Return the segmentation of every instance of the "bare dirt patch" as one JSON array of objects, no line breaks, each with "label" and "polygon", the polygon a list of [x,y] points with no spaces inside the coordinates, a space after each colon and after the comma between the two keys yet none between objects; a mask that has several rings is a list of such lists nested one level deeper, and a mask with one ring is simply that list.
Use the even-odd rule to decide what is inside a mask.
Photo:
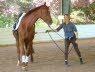
[{"label": "bare dirt patch", "polygon": [[[73,48],[69,55],[69,62],[70,66],[69,67],[65,67],[64,64],[64,56],[62,52],[56,47],[54,43],[45,43],[35,44],[33,45],[34,47],[35,52],[34,57],[34,61],[33,63],[29,62],[28,71],[26,72],[95,72],[95,39],[87,39],[83,40],[79,40],[79,48],[82,54],[83,60],[84,60],[84,64],[82,65],[80,65],[79,60]],[[19,66],[18,68],[16,65],[17,64],[16,47],[14,46],[9,46],[7,47],[0,47],[0,72],[22,72]],[[63,51],[64,49],[64,43],[62,42],[57,42],[59,46],[60,46]]]}]

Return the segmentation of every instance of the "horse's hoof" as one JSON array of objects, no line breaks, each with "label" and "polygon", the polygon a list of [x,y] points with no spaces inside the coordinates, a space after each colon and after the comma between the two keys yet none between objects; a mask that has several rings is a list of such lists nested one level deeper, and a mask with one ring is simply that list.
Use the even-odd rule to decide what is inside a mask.
[{"label": "horse's hoof", "polygon": [[23,72],[24,71],[27,71],[27,67],[22,67]]},{"label": "horse's hoof", "polygon": [[20,64],[20,66],[25,67],[26,67],[28,63],[24,63],[24,62]]}]

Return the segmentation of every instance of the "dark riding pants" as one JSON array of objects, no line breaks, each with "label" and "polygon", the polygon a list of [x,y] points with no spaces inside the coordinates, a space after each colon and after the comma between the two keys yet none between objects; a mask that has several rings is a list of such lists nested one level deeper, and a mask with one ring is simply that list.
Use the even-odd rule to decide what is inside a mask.
[{"label": "dark riding pants", "polygon": [[65,60],[68,60],[68,55],[69,47],[70,43],[72,43],[75,50],[78,56],[81,57],[81,54],[78,48],[78,44],[76,42],[76,36],[75,36],[70,39],[65,39]]}]

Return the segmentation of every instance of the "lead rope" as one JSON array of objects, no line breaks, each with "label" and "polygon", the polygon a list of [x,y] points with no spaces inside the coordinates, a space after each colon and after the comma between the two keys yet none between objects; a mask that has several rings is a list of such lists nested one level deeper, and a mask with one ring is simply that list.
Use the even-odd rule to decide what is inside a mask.
[{"label": "lead rope", "polygon": [[56,46],[64,53],[64,52],[55,41],[55,39],[54,41],[50,34],[48,31],[48,34]]},{"label": "lead rope", "polygon": [[[48,34],[54,43],[60,50],[62,52],[65,54],[64,52],[55,41],[52,37],[48,31]],[[63,39],[64,42],[64,38],[56,32],[55,33],[59,36]],[[68,54],[70,53],[73,47],[73,45],[70,50],[69,49]],[[53,30],[49,25],[48,26],[49,28]]]}]

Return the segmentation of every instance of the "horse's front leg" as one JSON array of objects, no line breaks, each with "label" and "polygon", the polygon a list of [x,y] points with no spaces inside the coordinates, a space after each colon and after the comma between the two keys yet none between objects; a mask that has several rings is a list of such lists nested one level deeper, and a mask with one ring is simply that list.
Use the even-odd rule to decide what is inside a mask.
[{"label": "horse's front leg", "polygon": [[22,64],[20,65],[25,66],[25,59],[26,59],[24,46],[24,41],[22,40],[20,40],[20,44],[21,50],[22,60]]},{"label": "horse's front leg", "polygon": [[22,46],[21,45],[22,51],[22,70],[26,71],[27,69],[28,63],[30,52],[30,43],[28,43],[26,47],[27,47],[24,51],[24,47]]},{"label": "horse's front leg", "polygon": [[29,56],[31,52],[32,43],[33,42],[29,41],[26,49],[26,64],[28,64]]},{"label": "horse's front leg", "polygon": [[31,60],[32,63],[34,61],[33,56],[34,51],[33,46],[33,42],[32,41],[30,48],[31,46],[30,50]]}]

